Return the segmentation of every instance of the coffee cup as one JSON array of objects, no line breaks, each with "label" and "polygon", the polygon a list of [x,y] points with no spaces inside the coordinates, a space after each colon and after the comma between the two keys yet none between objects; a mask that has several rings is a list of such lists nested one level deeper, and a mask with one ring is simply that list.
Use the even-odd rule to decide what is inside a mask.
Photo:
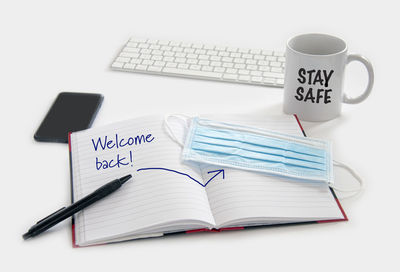
[{"label": "coffee cup", "polygon": [[[356,54],[348,54],[348,49],[346,43],[341,39],[330,35],[322,34],[303,34],[292,38],[287,42],[286,49],[286,55],[284,86],[284,94],[283,109],[286,114],[296,114],[301,120],[308,121],[325,121],[333,119],[340,115],[342,103],[351,104],[356,104],[365,100],[372,90],[374,79],[374,73],[371,63],[363,56]],[[348,97],[343,91],[344,74],[346,65],[353,61],[359,61],[366,67],[368,74],[368,83],[364,92],[360,95],[354,98]]]}]

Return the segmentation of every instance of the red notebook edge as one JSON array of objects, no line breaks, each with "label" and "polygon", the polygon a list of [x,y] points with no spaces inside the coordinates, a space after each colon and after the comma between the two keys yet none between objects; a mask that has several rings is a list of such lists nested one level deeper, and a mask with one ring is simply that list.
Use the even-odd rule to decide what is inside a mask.
[{"label": "red notebook edge", "polygon": [[[322,220],[316,221],[318,223],[326,223],[333,222],[348,221],[348,218],[338,199],[336,194],[332,188],[330,186],[330,190],[343,216],[343,219]],[[301,130],[304,137],[308,137],[307,136],[303,127],[297,115],[295,113],[294,116]]]},{"label": "red notebook edge", "polygon": [[[68,144],[69,154],[70,172],[70,181],[71,199],[71,203],[75,202],[74,201],[73,194],[73,172],[72,159],[71,140],[71,136],[72,132],[69,132],[68,135]],[[72,216],[71,219],[71,223],[72,241],[72,247],[74,248],[78,248],[80,247],[76,244],[75,227],[74,216]]]},{"label": "red notebook edge", "polygon": [[[320,220],[316,221],[312,221],[289,223],[279,224],[259,226],[243,227],[231,227],[216,229],[208,229],[206,228],[190,230],[172,233],[165,233],[161,236],[153,237],[148,238],[157,238],[180,234],[189,234],[205,232],[214,232],[231,231],[249,229],[270,227],[274,227],[296,225],[300,225],[320,223],[330,223],[337,222],[348,221],[348,218],[338,199],[336,194],[331,187],[330,190],[343,216],[343,219]],[[71,201],[72,204],[74,200],[73,197],[73,172],[72,161],[71,140],[71,136],[72,132],[68,132],[69,158],[70,163]],[[82,247],[76,244],[75,227],[74,217],[72,217],[72,224],[71,228],[72,232],[72,248],[78,248]],[[293,114],[294,118],[295,118],[304,137],[307,137],[303,127],[297,115]],[[99,245],[103,245],[108,243],[97,244]],[[146,238],[138,238],[141,239],[148,239]],[[125,241],[130,241],[129,239]]]}]

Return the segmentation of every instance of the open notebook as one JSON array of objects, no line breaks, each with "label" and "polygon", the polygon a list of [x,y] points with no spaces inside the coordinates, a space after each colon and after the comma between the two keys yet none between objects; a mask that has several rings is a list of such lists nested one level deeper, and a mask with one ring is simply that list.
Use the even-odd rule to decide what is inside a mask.
[{"label": "open notebook", "polygon": [[[73,240],[75,246],[83,246],[165,235],[180,232],[188,233],[207,230],[241,229],[245,227],[306,222],[319,222],[348,220],[334,194],[326,184],[317,184],[291,181],[262,174],[208,165],[186,165],[181,162],[181,147],[171,140],[165,130],[162,116],[150,116],[125,121],[105,126],[72,133],[69,138],[71,169],[72,201],[77,201],[105,183],[131,173],[133,178],[116,192],[95,204],[76,214],[73,223]],[[243,123],[249,126],[255,126],[303,136],[300,125],[294,116],[280,116],[261,120],[247,119],[229,119],[229,122]]]}]

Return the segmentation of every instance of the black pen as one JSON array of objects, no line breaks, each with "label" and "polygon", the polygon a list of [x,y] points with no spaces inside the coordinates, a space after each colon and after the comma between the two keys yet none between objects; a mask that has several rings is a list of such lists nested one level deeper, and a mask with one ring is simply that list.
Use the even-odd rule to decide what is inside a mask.
[{"label": "black pen", "polygon": [[70,207],[64,207],[50,215],[39,221],[35,225],[30,228],[28,232],[23,235],[23,239],[27,239],[35,236],[43,232],[81,210],[87,207],[97,201],[114,192],[118,189],[127,181],[132,177],[132,175],[128,175],[118,179],[114,180],[104,185],[85,197],[69,206]]}]

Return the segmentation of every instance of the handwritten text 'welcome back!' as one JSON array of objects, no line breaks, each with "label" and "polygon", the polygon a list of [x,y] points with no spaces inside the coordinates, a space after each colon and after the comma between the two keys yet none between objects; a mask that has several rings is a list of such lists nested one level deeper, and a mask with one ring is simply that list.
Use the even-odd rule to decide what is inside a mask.
[{"label": "handwritten text 'welcome back!'", "polygon": [[126,147],[138,146],[143,144],[152,142],[155,138],[152,134],[142,135],[138,135],[133,137],[125,138],[120,137],[117,133],[112,137],[107,136],[99,137],[96,139],[91,139],[93,146],[95,152],[99,151],[110,150],[116,150],[121,149],[120,152],[116,152],[116,155],[111,159],[107,159],[96,157],[95,165],[97,170],[99,170],[118,167],[117,168],[129,165],[133,166],[133,154],[132,150],[128,150]]}]

